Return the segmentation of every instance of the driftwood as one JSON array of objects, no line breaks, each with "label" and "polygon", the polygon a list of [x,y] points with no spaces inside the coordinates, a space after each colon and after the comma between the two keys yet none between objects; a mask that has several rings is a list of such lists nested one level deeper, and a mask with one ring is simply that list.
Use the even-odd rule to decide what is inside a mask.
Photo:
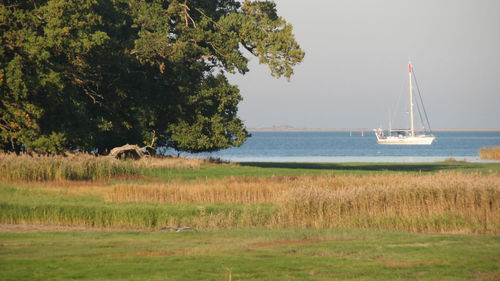
[{"label": "driftwood", "polygon": [[116,147],[111,150],[109,156],[113,157],[117,159],[133,159],[137,160],[140,159],[146,155],[144,154],[139,146],[127,144],[120,147]]},{"label": "driftwood", "polygon": [[191,227],[178,227],[170,226],[166,226],[161,228],[157,231],[167,231],[165,230],[178,232],[187,231],[195,231],[197,230]]},{"label": "driftwood", "polygon": [[146,155],[153,156],[157,155],[156,154],[156,149],[150,146],[145,146],[141,148],[142,153]]}]

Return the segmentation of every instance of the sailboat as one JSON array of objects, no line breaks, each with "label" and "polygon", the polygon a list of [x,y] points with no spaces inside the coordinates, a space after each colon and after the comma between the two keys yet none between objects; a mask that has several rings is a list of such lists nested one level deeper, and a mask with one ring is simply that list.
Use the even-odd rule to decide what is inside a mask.
[{"label": "sailboat", "polygon": [[[411,60],[408,63],[409,91],[409,115],[410,123],[408,129],[393,129],[391,128],[386,132],[380,128],[374,129],[378,144],[389,145],[431,145],[435,138],[430,131],[430,127],[425,109],[422,102],[420,92],[418,91],[420,101],[428,127],[428,131],[424,127],[424,133],[416,133],[414,122],[414,92],[413,83],[414,78],[418,89],[418,85],[416,81]],[[419,105],[417,102],[417,107],[421,118],[422,116]]]}]

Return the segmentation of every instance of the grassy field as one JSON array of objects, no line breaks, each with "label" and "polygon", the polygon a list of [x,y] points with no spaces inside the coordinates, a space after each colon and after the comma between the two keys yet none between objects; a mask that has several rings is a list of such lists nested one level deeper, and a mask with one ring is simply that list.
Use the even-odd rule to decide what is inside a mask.
[{"label": "grassy field", "polygon": [[[58,158],[3,155],[0,167],[0,280],[329,280],[498,280],[500,273],[498,262],[500,258],[500,163],[472,163],[454,161],[418,164],[350,163],[270,163],[216,164],[210,161],[169,158],[130,162],[87,156],[80,158]],[[188,226],[197,229],[191,232],[167,233],[158,230],[165,226]]]},{"label": "grassy field", "polygon": [[475,163],[456,161],[450,161],[448,162],[422,163],[283,163],[261,162],[249,162],[243,163],[237,166],[231,165],[217,165],[213,164],[203,165],[197,169],[157,169],[145,171],[145,174],[150,177],[160,178],[164,180],[183,179],[235,177],[266,177],[290,175],[339,175],[350,174],[354,175],[377,174],[411,173],[415,174],[428,173],[435,173],[444,171],[448,171],[464,173],[500,173],[500,163]]},{"label": "grassy field", "polygon": [[473,163],[458,161],[413,164],[399,163],[395,164],[391,163],[272,163],[250,162],[237,165],[231,164],[216,164],[211,161],[202,159],[156,158],[148,158],[137,161],[122,161],[105,157],[97,157],[85,154],[69,157],[55,156],[51,157],[8,154],[0,154],[0,181],[27,181],[31,182],[68,180],[75,181],[112,181],[117,178],[129,177],[156,178],[164,180],[183,179],[235,177],[267,177],[289,175],[351,174],[435,173],[442,171],[450,171],[467,173],[476,172],[487,173],[500,172],[500,163]]},{"label": "grassy field", "polygon": [[7,280],[498,280],[500,273],[499,238],[455,235],[428,235],[366,230],[324,230],[290,229],[284,230],[246,229],[171,233],[159,232],[110,232],[0,233],[0,280]]},{"label": "grassy field", "polygon": [[473,173],[442,172],[433,174],[395,174],[279,176],[262,178],[234,177],[215,179],[180,180],[164,182],[138,180],[112,183],[84,182],[54,182],[13,184],[0,184],[0,223],[19,224],[51,224],[56,225],[153,230],[166,225],[186,225],[200,229],[220,229],[250,227],[284,228],[293,227],[316,228],[360,228],[423,232],[479,234],[500,234],[500,175],[496,173]]}]

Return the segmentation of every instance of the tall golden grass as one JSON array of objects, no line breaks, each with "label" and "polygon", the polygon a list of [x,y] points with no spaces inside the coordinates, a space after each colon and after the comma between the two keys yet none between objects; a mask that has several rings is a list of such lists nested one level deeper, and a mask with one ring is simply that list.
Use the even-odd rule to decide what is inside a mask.
[{"label": "tall golden grass", "polygon": [[453,232],[478,233],[497,232],[499,226],[498,203],[499,189],[477,185],[471,186],[453,186],[431,187],[427,186],[387,187],[350,188],[341,190],[333,190],[325,187],[293,189],[283,196],[276,222],[280,225],[295,225],[301,227],[326,228],[339,227],[374,228],[401,230],[417,232]]},{"label": "tall golden grass", "polygon": [[[376,174],[352,175],[288,176],[261,178],[230,177],[221,179],[173,180],[166,183],[128,184],[100,187],[94,182],[68,182],[72,180],[101,180],[126,175],[137,175],[147,170],[162,168],[200,168],[207,160],[168,158],[148,158],[137,161],[124,161],[89,155],[79,155],[75,157],[49,156],[37,156],[0,154],[0,181],[39,181],[36,188],[48,189],[62,196],[78,196],[104,199],[86,205],[70,204],[41,200],[34,195],[27,200],[34,203],[27,204],[23,201],[0,200],[0,218],[5,223],[46,223],[60,225],[83,225],[91,227],[133,227],[150,229],[167,224],[178,225],[183,224],[199,228],[259,227],[281,228],[290,227],[329,228],[341,227],[372,228],[419,232],[491,233],[500,234],[500,174],[441,172],[433,174]],[[120,202],[148,202],[144,204],[120,204]],[[17,193],[6,188],[6,195]],[[197,209],[199,203],[204,206]]]},{"label": "tall golden grass", "polygon": [[470,173],[466,174],[453,172],[441,172],[434,174],[403,174],[331,175],[278,176],[267,178],[230,177],[221,179],[201,179],[190,181],[175,180],[168,183],[143,185],[137,184],[124,184],[114,185],[105,198],[111,202],[144,202],[167,203],[216,203],[220,202],[241,203],[278,203],[283,194],[297,188],[326,188],[330,190],[342,190],[358,188],[365,190],[376,188],[387,188],[401,190],[405,190],[411,187],[441,188],[446,187],[471,187],[475,186],[500,188],[500,175],[494,173],[490,174]]},{"label": "tall golden grass", "polygon": [[466,174],[441,172],[433,175],[412,175],[404,174],[382,175],[365,175],[278,177],[269,179],[245,179],[239,178],[185,183],[181,182],[161,185],[119,185],[112,188],[106,196],[107,200],[116,202],[199,203],[231,202],[236,203],[273,203],[278,206],[277,211],[268,221],[260,223],[268,227],[304,227],[323,228],[346,227],[391,229],[396,230],[423,232],[500,233],[500,212],[499,208],[500,190],[500,174]]},{"label": "tall golden grass", "polygon": [[491,160],[500,160],[500,146],[497,146],[493,147],[485,147],[480,149],[479,153],[480,159]]},{"label": "tall golden grass", "polygon": [[109,179],[115,176],[130,175],[137,175],[143,170],[148,169],[171,168],[198,168],[207,160],[197,159],[175,158],[145,158],[135,161],[131,160],[129,161],[117,160],[110,157],[100,156],[95,156],[87,154],[77,154],[77,156],[63,157],[65,156],[20,155],[0,153],[0,180],[9,181],[41,181],[74,180],[92,180]]}]

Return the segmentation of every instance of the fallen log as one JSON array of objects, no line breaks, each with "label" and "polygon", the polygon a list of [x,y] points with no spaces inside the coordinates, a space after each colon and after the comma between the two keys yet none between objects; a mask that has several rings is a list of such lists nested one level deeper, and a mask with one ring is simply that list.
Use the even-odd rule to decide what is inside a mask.
[{"label": "fallen log", "polygon": [[117,159],[132,159],[136,160],[140,159],[146,155],[144,154],[139,146],[127,144],[122,146],[113,148],[108,155]]}]

